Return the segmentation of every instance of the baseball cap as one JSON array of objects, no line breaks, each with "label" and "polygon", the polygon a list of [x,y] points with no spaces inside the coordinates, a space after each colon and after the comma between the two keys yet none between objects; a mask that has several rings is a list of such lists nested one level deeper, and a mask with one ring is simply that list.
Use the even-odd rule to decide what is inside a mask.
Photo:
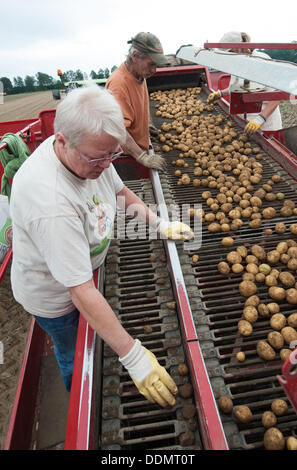
[{"label": "baseball cap", "polygon": [[162,66],[168,65],[169,61],[164,54],[163,49],[161,43],[157,37],[153,34],[149,32],[141,32],[137,34],[137,35],[127,42],[140,52],[144,53],[150,56],[151,60],[157,64],[157,66]]},{"label": "baseball cap", "polygon": [[219,42],[222,43],[239,43],[243,42],[242,36],[241,32],[234,31],[230,31],[230,32],[224,34],[222,38],[221,38]]}]

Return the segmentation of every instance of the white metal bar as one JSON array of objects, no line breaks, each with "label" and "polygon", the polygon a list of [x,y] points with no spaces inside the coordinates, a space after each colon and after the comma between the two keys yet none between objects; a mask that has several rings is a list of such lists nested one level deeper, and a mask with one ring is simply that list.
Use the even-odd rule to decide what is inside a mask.
[{"label": "white metal bar", "polygon": [[252,56],[245,54],[236,54],[231,52],[213,51],[206,50],[191,46],[186,46],[181,48],[176,57],[186,60],[236,76],[245,79],[297,96],[297,64]]}]

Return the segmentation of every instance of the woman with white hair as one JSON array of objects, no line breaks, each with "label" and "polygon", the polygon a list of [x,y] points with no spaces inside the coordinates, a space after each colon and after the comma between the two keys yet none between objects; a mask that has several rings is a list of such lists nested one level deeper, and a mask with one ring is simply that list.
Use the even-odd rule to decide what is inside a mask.
[{"label": "woman with white hair", "polygon": [[183,224],[174,224],[158,219],[140,199],[124,185],[111,163],[121,154],[120,145],[125,143],[126,132],[120,107],[109,91],[93,86],[74,90],[58,105],[54,124],[55,134],[43,142],[18,170],[13,182],[10,206],[13,225],[13,257],[11,277],[12,287],[15,298],[35,318],[37,322],[52,338],[55,352],[66,388],[70,391],[72,376],[79,314],[81,314],[98,334],[117,354],[141,393],[150,400],[163,406],[174,405],[177,389],[174,382],[152,353],[142,346],[139,340],[134,340],[122,326],[102,294],[94,286],[93,271],[104,263],[113,229],[118,197],[125,202],[126,209],[130,204],[138,204],[140,216],[147,222],[152,221],[160,232],[172,238],[183,238],[181,231],[185,230],[184,238],[192,236],[191,229]]},{"label": "woman with white hair", "polygon": [[[268,102],[263,102],[261,112],[259,113],[248,113],[245,118],[249,121],[244,130],[247,135],[251,136],[260,129],[267,132],[276,131],[282,128],[282,121],[279,107],[280,101],[272,101]],[[223,90],[219,90],[209,95],[208,100],[209,103],[213,103],[219,99],[230,94],[230,86],[235,84],[243,86],[244,80],[235,76],[231,76],[229,87]],[[250,42],[250,37],[247,33],[235,31],[230,31],[223,36],[220,41],[222,43],[233,43]],[[265,59],[271,59],[268,55],[262,52],[256,50],[233,48],[228,51],[236,53],[247,53],[254,57],[261,57]],[[256,82],[250,82],[250,90],[257,88],[269,90]]]}]

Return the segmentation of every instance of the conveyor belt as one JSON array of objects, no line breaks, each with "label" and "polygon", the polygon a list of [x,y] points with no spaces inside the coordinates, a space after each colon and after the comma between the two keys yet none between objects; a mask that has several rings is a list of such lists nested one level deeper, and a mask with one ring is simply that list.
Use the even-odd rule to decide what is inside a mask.
[{"label": "conveyor belt", "polygon": [[[222,247],[221,242],[222,237],[232,235],[236,241],[233,249],[240,245],[250,246],[258,243],[268,251],[274,249],[279,241],[294,237],[289,230],[290,225],[297,222],[297,216],[286,218],[279,216],[279,209],[283,206],[281,201],[268,202],[264,198],[263,207],[276,207],[278,216],[272,219],[263,221],[261,228],[250,229],[246,220],[241,228],[234,233],[212,233],[207,230],[207,224],[203,224],[202,237],[202,246],[199,250],[199,264],[193,264],[191,260],[192,253],[179,250],[180,259],[187,287],[198,336],[214,393],[216,398],[226,394],[232,399],[234,405],[248,405],[255,416],[250,424],[238,424],[232,416],[221,415],[226,436],[231,449],[263,449],[263,438],[265,430],[261,423],[262,412],[270,410],[273,399],[281,398],[288,402],[289,410],[285,416],[279,417],[277,426],[283,432],[284,436],[297,435],[297,417],[277,379],[277,374],[281,374],[281,359],[266,363],[256,354],[256,344],[259,339],[266,339],[269,331],[269,319],[260,318],[255,325],[253,335],[245,338],[238,334],[237,325],[242,316],[245,298],[240,295],[238,285],[241,280],[241,275],[231,274],[225,277],[218,272],[217,266],[231,249]],[[203,191],[209,190],[215,195],[218,191],[203,187],[177,186],[178,177],[173,174],[177,168],[169,163],[177,159],[178,151],[172,150],[165,155],[168,164],[167,173],[160,176],[167,204],[196,204],[203,203],[203,209],[208,209],[201,196]],[[275,192],[284,192],[285,198],[297,202],[297,185],[268,154],[261,161],[263,168],[263,178],[257,189],[276,173],[281,176],[281,181],[275,185]],[[266,236],[265,229],[275,227],[276,222],[284,222],[287,228],[286,233]],[[281,302],[281,312],[287,317],[296,310],[296,306]],[[267,288],[259,287],[258,292],[261,302],[266,303],[272,300],[268,297]],[[194,159],[187,158],[188,167],[185,171],[193,179]],[[239,363],[234,356],[240,349],[246,353],[245,363]],[[155,123],[159,129],[163,120],[155,118]],[[283,270],[285,266],[280,264],[275,268]]]},{"label": "conveyor belt", "polygon": [[[163,244],[162,240],[149,240],[147,236],[146,239],[135,240],[123,239],[112,241],[107,258],[106,269],[105,296],[125,328],[131,335],[140,339],[143,345],[152,351],[173,377],[179,388],[179,395],[174,409],[162,409],[157,405],[150,403],[142,397],[110,348],[104,346],[104,369],[102,415],[100,445],[100,449],[123,449],[127,450],[148,449],[201,449],[201,444],[190,377],[178,375],[178,364],[186,363],[176,310],[167,302],[174,302]],[[126,183],[148,204],[154,203],[151,183],[145,180]],[[181,386],[190,385],[190,398],[183,398]]]}]

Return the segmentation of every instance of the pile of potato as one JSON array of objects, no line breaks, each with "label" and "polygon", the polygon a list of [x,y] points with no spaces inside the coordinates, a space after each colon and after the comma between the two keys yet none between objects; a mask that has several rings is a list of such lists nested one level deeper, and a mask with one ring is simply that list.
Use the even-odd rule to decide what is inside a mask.
[{"label": "pile of potato", "polygon": [[[260,161],[263,157],[261,150],[257,145],[248,141],[248,136],[233,129],[234,124],[222,114],[202,113],[213,109],[213,105],[205,105],[198,98],[201,88],[178,89],[151,93],[150,98],[160,102],[155,105],[157,109],[156,115],[171,120],[162,124],[158,138],[160,146],[155,147],[155,151],[161,150],[165,153],[175,149],[179,151],[178,158],[171,163],[177,167],[175,174],[177,178],[177,185],[191,185],[206,188],[201,197],[204,201],[204,209],[201,219],[207,223],[209,232],[220,232],[237,231],[246,221],[253,228],[260,228],[264,220],[272,219],[278,215],[286,218],[297,214],[297,210],[293,201],[284,200],[284,194],[275,190],[275,185],[281,180],[280,175],[274,174],[267,182],[262,184],[263,176],[263,166]],[[283,201],[283,206],[278,213],[274,207],[263,207],[263,201],[273,202],[277,200]],[[189,160],[194,161],[194,171],[189,172]],[[276,228],[281,234],[284,229],[284,224],[280,224]]]},{"label": "pile of potato", "polygon": [[[239,293],[246,298],[243,311],[242,318],[238,323],[238,331],[244,338],[253,334],[253,326],[259,318],[269,318],[271,329],[266,340],[260,340],[257,344],[257,353],[264,360],[274,360],[279,352],[281,360],[285,361],[297,344],[297,313],[291,314],[288,318],[280,312],[280,302],[285,301],[290,304],[297,305],[297,285],[295,276],[297,268],[297,243],[291,239],[278,243],[274,250],[265,252],[264,248],[258,245],[253,245],[248,249],[244,246],[239,246],[228,253],[225,260],[218,264],[219,273],[227,275],[231,272],[242,274],[242,279],[239,285]],[[263,304],[257,294],[259,284],[266,287],[271,301]],[[230,247],[232,238],[226,237],[221,243],[226,246],[226,239]],[[243,361],[245,357],[239,356],[238,360]],[[291,230],[296,230],[291,225]]]},{"label": "pile of potato", "polygon": [[[266,430],[264,433],[264,447],[268,450],[282,450],[286,448],[289,450],[297,450],[297,439],[293,436],[289,436],[286,440],[281,431],[276,427],[278,417],[284,416],[288,410],[288,406],[285,400],[281,399],[275,399],[271,404],[271,409],[262,413],[261,421],[263,426]],[[242,405],[233,406],[231,398],[223,394],[218,400],[219,409],[225,414],[232,414],[235,421],[244,424],[252,422],[254,419],[254,415],[248,406]]]}]

